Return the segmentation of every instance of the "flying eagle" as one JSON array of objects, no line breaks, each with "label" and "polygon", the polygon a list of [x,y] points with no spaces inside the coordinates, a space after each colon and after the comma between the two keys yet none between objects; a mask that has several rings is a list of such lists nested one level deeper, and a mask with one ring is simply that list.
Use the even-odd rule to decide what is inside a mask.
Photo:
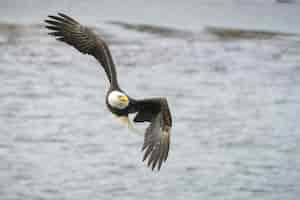
[{"label": "flying eagle", "polygon": [[82,53],[94,56],[103,67],[108,78],[110,86],[106,96],[106,103],[108,108],[113,114],[127,122],[128,127],[131,127],[130,119],[128,118],[129,114],[136,114],[133,121],[137,123],[142,122],[150,122],[149,126],[146,129],[144,136],[144,143],[142,149],[144,152],[143,161],[147,161],[147,166],[155,169],[160,170],[162,163],[167,160],[170,143],[170,134],[172,123],[171,115],[166,98],[161,97],[159,98],[139,99],[141,100],[135,99],[126,94],[120,87],[117,78],[116,69],[108,46],[104,40],[93,32],[90,28],[82,25],[72,18],[59,12],[57,16],[49,15],[45,22],[47,23],[46,28],[50,30],[49,35],[55,36],[57,40],[64,42],[72,46]]}]

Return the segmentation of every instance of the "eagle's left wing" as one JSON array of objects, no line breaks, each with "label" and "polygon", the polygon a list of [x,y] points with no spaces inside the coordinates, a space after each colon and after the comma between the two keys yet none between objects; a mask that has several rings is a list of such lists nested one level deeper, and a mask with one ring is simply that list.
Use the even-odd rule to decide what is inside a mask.
[{"label": "eagle's left wing", "polygon": [[169,149],[170,143],[170,134],[172,123],[172,119],[168,104],[166,98],[155,98],[151,99],[140,100],[136,102],[137,114],[134,119],[134,122],[144,122],[146,121],[151,123],[146,130],[144,138],[144,144],[141,150],[145,151],[143,159],[144,162],[147,158],[148,160],[147,165],[152,168],[152,171],[156,166],[158,170],[160,170],[162,163],[166,161],[168,156]]}]

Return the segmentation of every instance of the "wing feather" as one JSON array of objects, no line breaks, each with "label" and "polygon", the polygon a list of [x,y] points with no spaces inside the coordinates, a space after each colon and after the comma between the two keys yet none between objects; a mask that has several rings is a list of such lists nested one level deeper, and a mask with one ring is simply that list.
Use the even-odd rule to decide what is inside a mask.
[{"label": "wing feather", "polygon": [[162,163],[166,161],[168,157],[169,150],[170,144],[170,132],[172,124],[172,120],[167,101],[165,98],[157,98],[153,99],[147,99],[138,101],[137,106],[137,114],[135,118],[134,117],[134,122],[143,122],[145,121],[150,122],[150,125],[147,127],[144,138],[144,143],[141,151],[145,151],[143,158],[143,162],[147,160],[147,166],[152,168],[152,170],[156,168],[160,170]]},{"label": "wing feather", "polygon": [[109,49],[106,43],[103,39],[96,35],[90,28],[83,26],[78,22],[72,18],[62,13],[58,13],[58,16],[49,15],[45,22],[48,25],[44,26],[51,31],[48,34],[56,37],[57,40],[64,42],[72,46],[82,53],[91,55],[95,57],[100,63],[104,69],[111,84],[118,87],[117,77],[114,63]]}]

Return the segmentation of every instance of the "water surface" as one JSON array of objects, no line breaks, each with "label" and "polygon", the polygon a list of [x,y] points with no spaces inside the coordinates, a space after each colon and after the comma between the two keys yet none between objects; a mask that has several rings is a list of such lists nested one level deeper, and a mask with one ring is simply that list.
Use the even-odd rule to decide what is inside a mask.
[{"label": "water surface", "polygon": [[[299,16],[296,12],[298,3],[280,5],[270,1],[252,3],[248,1],[214,2],[194,1],[190,4],[148,2],[115,4],[108,1],[75,1],[54,2],[49,4],[32,1],[4,1],[0,3],[1,16],[0,35],[0,79],[2,87],[0,91],[0,199],[75,199],[225,199],[296,199],[300,194],[300,163],[298,158],[300,151],[299,121],[300,105],[300,37],[294,34],[299,32]],[[160,172],[152,172],[141,162],[142,156],[141,149],[143,138],[132,134],[117,121],[105,107],[104,98],[108,85],[104,72],[92,57],[82,55],[72,48],[49,37],[41,22],[46,15],[63,9],[90,25],[108,41],[116,63],[121,85],[133,97],[167,96],[173,115],[172,143],[169,158]],[[266,16],[261,21],[258,16],[250,15],[252,9]],[[245,24],[246,19],[250,19],[249,24]],[[242,8],[251,9],[246,12]]]}]

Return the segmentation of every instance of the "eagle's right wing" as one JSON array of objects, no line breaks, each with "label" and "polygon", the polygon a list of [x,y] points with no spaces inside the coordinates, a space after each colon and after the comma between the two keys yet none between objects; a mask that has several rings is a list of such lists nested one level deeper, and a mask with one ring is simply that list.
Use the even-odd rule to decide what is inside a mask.
[{"label": "eagle's right wing", "polygon": [[117,81],[117,77],[115,68],[110,51],[106,43],[90,29],[82,25],[75,20],[68,16],[58,12],[58,16],[54,16],[50,15],[48,20],[44,20],[47,24],[46,28],[52,31],[48,34],[55,36],[57,40],[64,42],[74,47],[79,51],[84,54],[88,54],[93,56],[100,62],[104,69],[111,84],[118,85]]}]

